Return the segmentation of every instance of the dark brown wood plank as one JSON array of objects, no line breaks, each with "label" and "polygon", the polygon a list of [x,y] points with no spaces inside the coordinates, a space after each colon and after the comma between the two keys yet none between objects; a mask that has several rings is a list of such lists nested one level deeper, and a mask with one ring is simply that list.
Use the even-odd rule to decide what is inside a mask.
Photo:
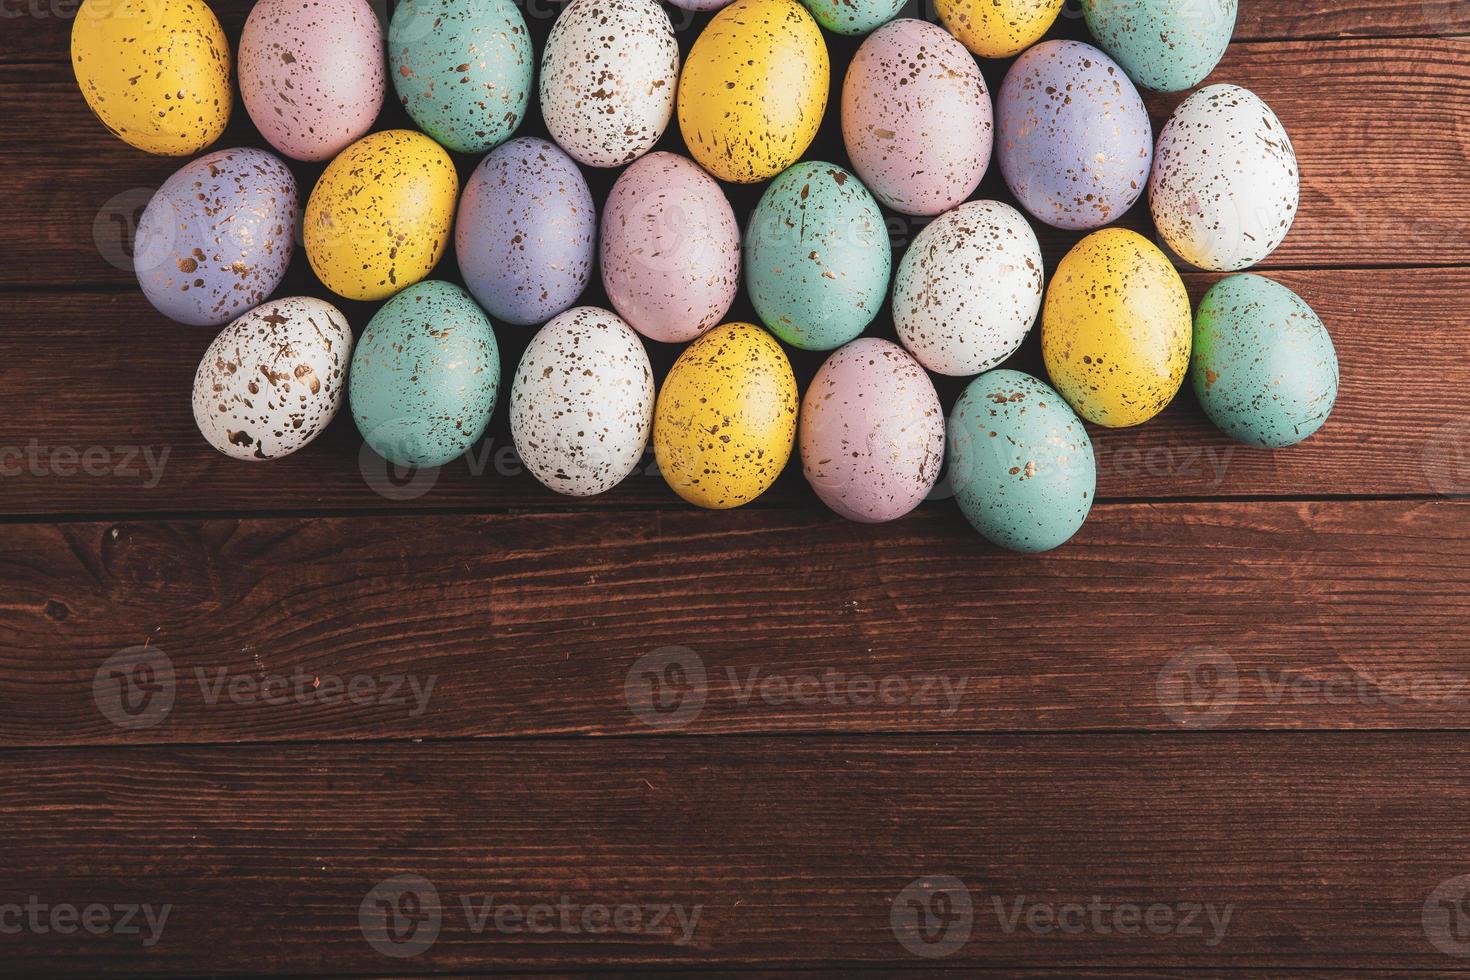
[{"label": "dark brown wood plank", "polygon": [[[138,935],[62,935],[27,930],[6,938],[6,966],[22,974],[419,972],[649,965],[926,966],[896,938],[891,909],[908,907],[917,880],[948,875],[970,896],[970,936],[938,930],[944,965],[1100,969],[1356,967],[1427,971],[1461,966],[1433,944],[1448,941],[1444,903],[1425,910],[1437,887],[1470,868],[1463,816],[1470,805],[1470,748],[1460,736],[1391,737],[1380,734],[1224,735],[643,740],[270,748],[250,747],[10,753],[1,787],[0,902],[89,903],[171,905],[155,945]],[[358,909],[382,880],[416,874],[436,888],[420,910],[440,913],[437,940],[412,958],[391,959],[366,942]],[[694,928],[671,935],[572,933],[590,905],[639,909],[646,924],[657,906],[677,906]],[[552,905],[553,932],[518,932],[512,912],[475,933],[462,902],[474,910]],[[1101,907],[1104,930],[1083,910],[1080,929],[1047,928],[1047,915],[1073,904]],[[1153,906],[1155,926],[1134,937],[1112,927]],[[967,921],[954,905],[948,926]]]},{"label": "dark brown wood plank", "polygon": [[1071,545],[1044,557],[1009,556],[985,545],[952,510],[873,529],[798,511],[365,518],[3,526],[0,538],[0,740],[8,746],[670,732],[702,733],[1245,728],[1466,728],[1470,667],[1461,626],[1470,619],[1470,503],[1336,502],[1101,506]]}]

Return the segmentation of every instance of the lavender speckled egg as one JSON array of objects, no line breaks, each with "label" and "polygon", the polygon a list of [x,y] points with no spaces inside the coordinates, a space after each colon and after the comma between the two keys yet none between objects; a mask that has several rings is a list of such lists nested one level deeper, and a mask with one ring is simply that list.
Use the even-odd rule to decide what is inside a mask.
[{"label": "lavender speckled egg", "polygon": [[720,9],[729,4],[733,0],[668,0],[672,5],[683,10],[698,12],[706,12]]},{"label": "lavender speckled egg", "polygon": [[1266,103],[1245,88],[1222,84],[1201,89],[1182,102],[1160,132],[1156,161],[1149,185],[1151,211],[1161,237],[1181,259],[1199,268],[1219,272],[1244,270],[1262,261],[1280,245],[1291,228],[1299,205],[1300,179],[1294,147],[1279,119]]},{"label": "lavender speckled egg", "polygon": [[252,121],[272,146],[293,159],[324,162],[370,131],[379,113],[387,87],[382,28],[371,5],[365,0],[259,0],[247,19],[239,45],[239,75],[242,98]]},{"label": "lavender speckled egg", "polygon": [[598,167],[622,166],[647,152],[660,140],[672,117],[679,71],[679,50],[668,15],[656,0],[572,0],[554,24],[543,55],[540,92],[543,118],[553,139],[581,164]]},{"label": "lavender speckled egg", "polygon": [[880,338],[860,338],[834,352],[822,365],[803,398],[799,427],[799,445],[805,478],[825,504],[841,516],[857,522],[876,523],[898,519],[913,510],[932,490],[943,462],[945,441],[944,414],[935,388],[922,367],[899,346]]},{"label": "lavender speckled egg", "polygon": [[880,27],[859,48],[847,72],[842,91],[841,120],[844,141],[857,174],[883,205],[909,215],[937,215],[968,198],[977,188],[989,166],[992,149],[992,105],[985,83],[972,56],[959,41],[935,24],[903,18]]},{"label": "lavender speckled egg", "polygon": [[215,151],[179,169],[155,194],[140,219],[134,246],[134,265],[142,290],[156,309],[174,321],[197,326],[220,326],[266,300],[284,279],[293,250],[299,200],[296,182],[288,168],[272,154],[256,149]]},{"label": "lavender speckled egg", "polygon": [[719,184],[688,158],[660,151],[642,158],[624,170],[609,195],[602,222],[600,254],[603,285],[615,309],[637,331],[652,340],[673,343],[689,342],[721,322],[739,292],[741,236],[733,210]]},{"label": "lavender speckled egg", "polygon": [[1010,205],[992,201],[974,201],[941,215],[920,232],[901,260],[895,279],[892,312],[900,342],[929,370],[949,376],[972,376],[998,365],[1016,351],[1035,322],[1043,296],[1043,261],[1038,239],[1026,219]]},{"label": "lavender speckled egg", "polygon": [[354,420],[368,445],[382,457],[400,466],[431,467],[443,465],[463,455],[484,433],[497,399],[501,374],[499,349],[492,325],[464,290],[443,281],[424,281],[407,288],[381,307],[365,329],[352,360],[349,395]]},{"label": "lavender speckled egg", "polygon": [[404,107],[420,128],[451,151],[480,155],[509,138],[522,122],[530,99],[535,58],[526,22],[514,0],[405,0],[395,8],[389,31],[390,78]]},{"label": "lavender speckled egg", "polygon": [[265,303],[226,326],[206,350],[195,376],[192,404],[195,421],[204,438],[221,453],[240,460],[270,460],[290,455],[314,440],[336,416],[345,395],[347,370],[353,354],[353,335],[346,319],[334,306],[315,298],[286,298]]},{"label": "lavender speckled egg", "polygon": [[612,489],[633,472],[646,450],[652,426],[656,394],[651,365],[637,332],[613,313],[591,306],[565,312],[541,328],[527,349],[514,376],[510,402],[512,435],[521,459],[541,483],[560,494],[581,497],[592,496]]},{"label": "lavender speckled egg", "polygon": [[591,192],[578,166],[562,150],[544,140],[526,137],[508,142],[490,153],[470,178],[461,199],[456,236],[458,263],[469,289],[494,319],[522,326],[543,323],[571,307],[589,283],[596,252],[596,211]]},{"label": "lavender speckled egg", "polygon": [[1099,228],[1120,218],[1142,196],[1153,159],[1153,136],[1149,117],[1137,90],[1124,71],[1099,49],[1081,42],[1053,40],[1036,45],[1019,57],[1006,75],[997,100],[998,161],[1008,186],[1031,215],[1055,227],[1072,230]]},{"label": "lavender speckled egg", "polygon": [[995,370],[973,380],[952,409],[948,425],[949,476],[960,510],[975,529],[993,543],[1013,551],[1033,553],[1055,549],[1071,539],[1084,523],[1096,497],[1096,457],[1086,427],[1057,392],[1031,375],[1009,370]]}]

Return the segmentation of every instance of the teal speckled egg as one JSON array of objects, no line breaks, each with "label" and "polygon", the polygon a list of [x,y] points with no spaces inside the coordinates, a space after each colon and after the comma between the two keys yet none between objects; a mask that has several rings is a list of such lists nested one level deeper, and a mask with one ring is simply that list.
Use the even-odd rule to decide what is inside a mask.
[{"label": "teal speckled egg", "polygon": [[1220,62],[1232,38],[1239,0],[1083,0],[1082,7],[1088,27],[1103,49],[1114,58],[1135,83],[1143,87],[1164,92],[1182,92],[1199,84]]},{"label": "teal speckled egg", "polygon": [[464,290],[447,282],[427,281],[409,287],[384,305],[369,323],[354,352],[349,382],[349,400],[356,424],[373,451],[400,466],[435,467],[449,462],[465,453],[484,433],[497,399],[501,370],[498,344],[490,321]]},{"label": "teal speckled egg", "polygon": [[867,34],[894,19],[905,4],[906,0],[801,0],[814,18],[824,27],[836,34],[852,36]]},{"label": "teal speckled egg", "polygon": [[1082,526],[1093,503],[1096,486],[1096,462],[1092,443],[1083,423],[1055,390],[1027,373],[998,369],[976,378],[964,391],[950,415],[947,432],[949,475],[960,509],[972,526],[990,541],[1010,550],[1030,553],[1048,551],[1066,543]]},{"label": "teal speckled egg", "polygon": [[388,48],[392,83],[405,109],[423,131],[450,150],[481,155],[511,137],[524,119],[531,91],[535,58],[525,19],[513,0],[406,0],[397,6],[390,25]]},{"label": "teal speckled egg", "polygon": [[1280,448],[1297,444],[1319,431],[1333,409],[1339,386],[1339,365],[1330,333],[1310,306],[1289,288],[1255,274],[1243,274],[1220,280],[1202,299],[1195,319],[1191,371],[1194,388],[1205,412],[1216,425],[1233,438],[1262,448]]},{"label": "teal speckled egg", "polygon": [[787,169],[771,183],[752,216],[745,249],[746,276],[751,299],[764,324],[781,339],[801,349],[824,351],[838,348],[859,336],[878,314],[886,296],[892,265],[892,253],[886,225],[875,199],[853,174],[833,164],[803,161]]}]

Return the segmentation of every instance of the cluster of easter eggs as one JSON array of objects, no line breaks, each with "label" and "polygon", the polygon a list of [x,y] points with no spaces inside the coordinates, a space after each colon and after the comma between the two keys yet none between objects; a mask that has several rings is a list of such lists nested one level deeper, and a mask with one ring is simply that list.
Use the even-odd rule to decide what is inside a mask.
[{"label": "cluster of easter eggs", "polygon": [[[1242,87],[1211,84],[1185,99],[1156,137],[1138,88],[1183,92],[1201,83],[1221,59],[1233,31],[1237,0],[1082,0],[1082,11],[1097,44],[1045,39],[1064,0],[938,0],[941,25],[898,17],[896,0],[671,0],[686,9],[716,10],[682,63],[669,13],[655,0],[569,0],[539,55],[513,0],[404,0],[385,33],[368,0],[258,0],[236,54],[204,0],[85,0],[73,29],[73,63],[81,90],[100,120],[126,143],[157,155],[194,156],[218,141],[231,114],[234,76],[250,119],[280,155],[327,165],[304,202],[303,242],[312,271],[338,297],[384,304],[356,338],[342,313],[321,298],[278,298],[303,215],[301,190],[280,157],[261,149],[212,150],[182,168],[157,191],[137,230],[136,271],[147,298],[174,321],[221,329],[197,370],[193,406],[201,433],[235,459],[277,459],[310,444],[346,402],[368,446],[398,465],[439,466],[480,440],[501,395],[500,328],[536,328],[508,392],[511,432],[528,470],[555,492],[586,497],[618,486],[652,444],[660,472],[678,495],[704,508],[740,507],[767,491],[797,449],[807,481],[831,510],[859,523],[896,520],[930,495],[946,463],[961,511],[991,541],[1022,552],[1056,548],[1082,527],[1096,494],[1096,459],[1086,425],[1133,427],[1156,416],[1191,376],[1204,412],[1229,435],[1258,447],[1291,446],[1319,429],[1337,397],[1338,361],[1323,323],[1295,293],[1258,275],[1234,275],[1214,285],[1194,312],[1174,261],[1144,236],[1110,226],[1146,194],[1162,243],[1189,266],[1236,273],[1265,259],[1286,237],[1300,201],[1292,143],[1271,108]],[[848,166],[805,158],[828,110],[831,68],[823,30],[866,37],[846,70],[838,100]],[[1048,277],[1030,217],[1056,228],[1088,232]],[[1002,368],[1039,321],[1048,381]],[[884,209],[928,221],[895,264]],[[831,353],[802,395],[783,346]],[[720,182],[767,185],[743,230]],[[973,197],[994,158],[1021,208]],[[419,130],[371,131],[391,88]],[[687,344],[659,388],[644,343]],[[930,374],[973,379],[946,418]],[[606,201],[595,201],[580,167],[623,168]],[[466,289],[430,278],[453,237]],[[975,58],[1016,58],[992,98]],[[552,141],[515,136],[535,96]],[[724,322],[743,283],[761,324]],[[598,270],[612,310],[576,305]],[[889,300],[898,344],[865,334]],[[484,156],[463,189],[449,151]],[[675,124],[691,156],[651,151]]]}]

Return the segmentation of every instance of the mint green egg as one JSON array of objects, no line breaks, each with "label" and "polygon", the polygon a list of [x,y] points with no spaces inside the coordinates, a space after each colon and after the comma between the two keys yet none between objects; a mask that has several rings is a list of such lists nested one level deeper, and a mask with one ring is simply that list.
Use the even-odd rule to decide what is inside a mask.
[{"label": "mint green egg", "polygon": [[1012,370],[996,370],[979,376],[966,388],[950,414],[947,431],[948,474],[961,512],[976,530],[993,543],[1016,552],[1034,553],[1052,550],[1067,542],[1081,528],[1091,509],[1096,489],[1096,461],[1093,447],[1085,426],[1056,390],[1032,376]]},{"label": "mint green egg", "polygon": [[390,24],[388,43],[389,69],[394,88],[408,114],[424,132],[450,150],[473,154],[484,153],[511,137],[524,119],[532,87],[535,58],[525,19],[513,0],[405,0],[397,5]]},{"label": "mint green egg", "polygon": [[801,0],[813,16],[823,27],[837,34],[853,36],[867,34],[895,18],[907,0]]},{"label": "mint green egg", "polygon": [[786,169],[768,187],[751,218],[745,250],[746,279],[751,299],[763,323],[780,339],[803,350],[831,351],[857,338],[877,316],[886,297],[893,261],[886,223],[873,196],[852,173],[829,163],[803,162]]},{"label": "mint green egg", "polygon": [[1225,53],[1233,33],[1238,10],[1238,0],[1083,0],[1082,9],[1089,29],[1104,50],[1115,59],[1137,85],[1158,91],[1177,92],[1193,88],[1212,72]]},{"label": "mint green egg", "polygon": [[369,323],[356,347],[349,380],[349,400],[355,423],[371,448],[386,459],[401,466],[436,467],[463,455],[483,435],[497,400],[502,365],[492,324],[465,290],[446,282],[428,281],[409,287],[384,305]]},{"label": "mint green egg", "polygon": [[1282,448],[1301,442],[1319,430],[1333,410],[1339,387],[1339,364],[1331,337],[1321,319],[1303,299],[1286,287],[1259,275],[1245,274],[1222,279],[1203,296],[1195,318],[1191,372],[1194,389],[1207,416],[1230,437],[1261,448]]}]

